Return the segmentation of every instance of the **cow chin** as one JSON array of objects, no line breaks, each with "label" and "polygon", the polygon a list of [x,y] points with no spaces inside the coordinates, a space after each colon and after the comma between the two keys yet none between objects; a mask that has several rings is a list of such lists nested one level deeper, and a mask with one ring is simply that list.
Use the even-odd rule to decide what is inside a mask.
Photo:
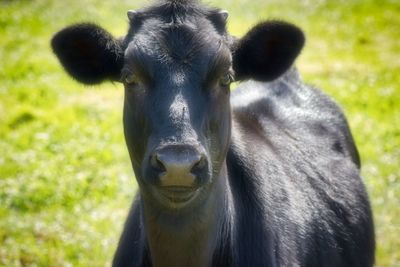
[{"label": "cow chin", "polygon": [[199,202],[199,196],[202,195],[203,187],[197,188],[178,188],[180,187],[174,188],[169,188],[151,187],[151,193],[156,201],[161,205],[167,208],[175,210],[180,209],[187,207],[193,206]]},{"label": "cow chin", "polygon": [[[199,206],[203,203],[208,195],[207,193],[211,186],[210,186],[212,179],[211,177],[202,177],[203,182],[202,182],[190,187],[178,186],[162,186],[159,184],[150,183],[146,182],[140,185],[140,189],[144,202],[148,201],[155,206],[161,207],[170,211],[183,210]],[[145,177],[144,180],[153,180],[149,177]]]}]

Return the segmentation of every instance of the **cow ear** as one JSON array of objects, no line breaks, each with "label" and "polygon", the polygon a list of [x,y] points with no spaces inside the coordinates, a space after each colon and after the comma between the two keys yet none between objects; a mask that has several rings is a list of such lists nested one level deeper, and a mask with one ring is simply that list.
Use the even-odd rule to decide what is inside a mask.
[{"label": "cow ear", "polygon": [[52,47],[54,52],[67,72],[78,81],[87,84],[97,84],[105,80],[119,80],[122,67],[124,55],[121,42],[113,37],[112,35],[99,26],[92,24],[76,24],[68,27],[55,34],[51,42]]},{"label": "cow ear", "polygon": [[278,21],[269,21],[260,23],[254,27],[241,39],[234,44],[233,51],[233,68],[235,72],[235,80],[253,79],[263,81],[269,81],[278,77],[290,68],[296,58],[299,54],[304,44],[305,40],[303,32],[297,27],[289,23]]}]

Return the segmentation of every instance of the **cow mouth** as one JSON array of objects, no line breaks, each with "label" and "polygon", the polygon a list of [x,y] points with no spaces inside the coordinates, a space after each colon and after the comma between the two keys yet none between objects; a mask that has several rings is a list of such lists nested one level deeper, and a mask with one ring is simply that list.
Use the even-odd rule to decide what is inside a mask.
[{"label": "cow mouth", "polygon": [[171,186],[167,187],[162,187],[158,188],[158,192],[162,198],[173,204],[181,205],[189,203],[191,200],[195,198],[198,193],[198,188],[190,187],[180,187],[176,186],[172,187]]}]

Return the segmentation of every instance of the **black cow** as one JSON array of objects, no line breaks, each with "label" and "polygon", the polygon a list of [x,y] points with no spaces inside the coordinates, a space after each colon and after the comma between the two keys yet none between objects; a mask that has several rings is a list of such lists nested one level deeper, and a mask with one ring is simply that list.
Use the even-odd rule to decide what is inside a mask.
[{"label": "black cow", "polygon": [[[51,45],[67,72],[80,82],[94,84],[107,80],[121,81],[125,86],[124,123],[125,137],[139,189],[126,223],[114,260],[114,266],[361,266],[372,266],[374,261],[374,232],[370,207],[365,189],[359,175],[360,160],[346,120],[340,108],[328,97],[316,89],[303,84],[292,64],[304,45],[303,32],[293,25],[279,21],[269,21],[258,24],[239,40],[231,36],[226,31],[227,12],[202,6],[195,1],[169,0],[138,11],[129,11],[130,27],[125,38],[115,39],[103,29],[93,24],[78,24],[64,29],[54,36]],[[230,82],[245,81],[230,96]]]}]

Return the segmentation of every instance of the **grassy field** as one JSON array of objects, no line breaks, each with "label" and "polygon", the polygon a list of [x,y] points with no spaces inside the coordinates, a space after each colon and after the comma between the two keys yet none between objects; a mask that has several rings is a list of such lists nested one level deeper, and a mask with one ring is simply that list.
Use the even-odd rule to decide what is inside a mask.
[{"label": "grassy field", "polygon": [[[87,0],[53,1],[49,0],[13,1],[0,0],[0,266],[109,266],[127,212],[136,188],[123,138],[121,113],[123,96],[121,85],[108,83],[97,87],[83,87],[67,77],[51,52],[49,41],[53,33],[68,24],[81,21],[90,21],[99,23],[115,35],[123,35],[127,28],[126,10],[143,6],[144,1],[111,1]],[[346,112],[362,157],[362,174],[370,195],[374,213],[377,239],[377,266],[400,266],[400,25],[400,2],[385,0],[300,0],[211,0],[209,4],[225,8],[230,12],[229,27],[232,33],[239,36],[258,20],[268,18],[278,18],[290,21],[303,28],[307,36],[307,44],[297,63],[304,80],[321,88],[336,99]]]}]

